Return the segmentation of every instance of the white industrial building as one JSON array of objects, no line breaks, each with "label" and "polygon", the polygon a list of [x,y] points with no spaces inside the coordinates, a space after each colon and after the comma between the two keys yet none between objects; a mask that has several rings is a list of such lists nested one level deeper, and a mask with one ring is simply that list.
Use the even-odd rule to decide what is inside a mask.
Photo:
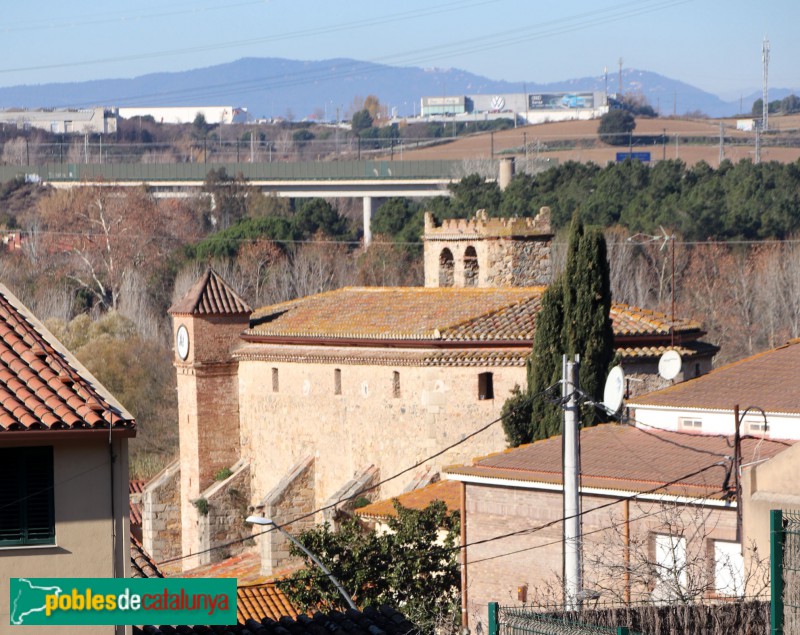
[{"label": "white industrial building", "polygon": [[34,129],[41,129],[56,134],[111,134],[116,133],[117,127],[116,115],[109,109],[101,107],[83,109],[40,109],[36,110],[18,109],[0,110],[0,123],[13,126],[23,130]]},{"label": "white industrial building", "polygon": [[605,93],[596,91],[584,92],[522,93],[500,94],[479,94],[459,96],[428,96],[421,99],[421,116],[433,120],[453,118],[470,121],[503,118],[512,118],[529,123],[541,123],[570,120],[586,120],[598,118],[608,111],[608,99]]},{"label": "white industrial building", "polygon": [[156,123],[175,124],[181,124],[192,123],[199,113],[203,115],[207,123],[213,125],[220,124],[243,123],[247,122],[247,109],[230,106],[196,106],[156,107],[120,107],[118,111],[119,117],[126,119],[134,119],[138,117],[152,117]]}]

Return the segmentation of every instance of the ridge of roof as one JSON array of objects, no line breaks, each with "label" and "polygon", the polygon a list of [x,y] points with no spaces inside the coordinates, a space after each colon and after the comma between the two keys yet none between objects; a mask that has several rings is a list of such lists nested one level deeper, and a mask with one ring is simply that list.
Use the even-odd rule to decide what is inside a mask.
[{"label": "ridge of roof", "polygon": [[187,292],[181,299],[176,302],[167,310],[170,315],[249,315],[253,310],[230,285],[209,266],[204,273]]}]

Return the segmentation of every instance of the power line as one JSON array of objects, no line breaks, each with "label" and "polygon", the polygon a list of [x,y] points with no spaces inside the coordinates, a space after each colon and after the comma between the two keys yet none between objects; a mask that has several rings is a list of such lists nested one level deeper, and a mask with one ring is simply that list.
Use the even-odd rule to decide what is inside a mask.
[{"label": "power line", "polygon": [[[582,511],[574,515],[561,517],[536,526],[471,542],[464,545],[459,545],[448,548],[449,551],[456,552],[468,547],[492,542],[519,535],[536,533],[572,518],[577,518],[620,503],[637,499],[638,497],[654,493],[661,489],[674,485],[722,464],[722,462],[717,462],[646,491],[623,497],[618,497],[611,501],[588,510]],[[537,545],[514,551],[496,555],[467,563],[467,566],[481,562],[540,548],[562,542],[559,540],[548,543]],[[617,527],[627,523],[623,522],[617,524],[613,523],[583,534],[588,535]],[[319,573],[314,574],[300,578],[291,579],[298,582],[320,579],[326,576]],[[626,521],[628,523],[660,512],[654,512]],[[253,585],[243,585],[237,588],[247,588],[261,585],[255,584]],[[356,568],[355,572],[368,570]]]},{"label": "power line", "polygon": [[[440,456],[480,434],[504,418],[500,416],[443,449],[375,484],[362,488],[350,495],[339,499],[334,502],[281,523],[283,525],[290,525],[296,522],[333,508],[344,502],[354,500],[366,492],[376,489],[382,485],[395,479],[411,471]],[[233,540],[195,553],[178,556],[160,562],[157,564],[166,564],[197,556],[244,542],[275,530],[273,528],[242,538]],[[537,399],[559,384],[553,384],[530,398]]]}]

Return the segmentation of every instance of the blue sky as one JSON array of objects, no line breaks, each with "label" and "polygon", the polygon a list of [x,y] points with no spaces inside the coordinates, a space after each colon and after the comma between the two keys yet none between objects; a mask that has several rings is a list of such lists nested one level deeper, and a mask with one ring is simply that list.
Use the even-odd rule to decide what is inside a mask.
[{"label": "blue sky", "polygon": [[624,67],[657,72],[731,99],[761,87],[761,47],[764,36],[770,39],[770,86],[800,90],[800,70],[796,32],[800,19],[799,0],[779,0],[763,5],[745,0],[443,0],[380,2],[316,0],[202,0],[198,2],[142,0],[135,2],[29,0],[5,4],[0,29],[0,86],[132,77],[152,72],[186,70],[247,57],[278,57],[307,60],[343,57],[402,66],[459,68],[492,78],[521,82],[545,82],[602,74],[605,66],[614,78],[621,57]]}]

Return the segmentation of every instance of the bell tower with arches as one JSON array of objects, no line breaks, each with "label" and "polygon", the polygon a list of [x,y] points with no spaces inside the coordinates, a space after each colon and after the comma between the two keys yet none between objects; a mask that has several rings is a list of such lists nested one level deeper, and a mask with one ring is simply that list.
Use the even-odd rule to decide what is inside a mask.
[{"label": "bell tower with arches", "polygon": [[553,236],[550,223],[550,208],[543,207],[535,218],[489,218],[485,210],[478,210],[474,219],[447,219],[437,226],[431,213],[425,213],[424,245],[425,287],[488,287],[533,286],[549,284],[552,278],[551,245]]}]

